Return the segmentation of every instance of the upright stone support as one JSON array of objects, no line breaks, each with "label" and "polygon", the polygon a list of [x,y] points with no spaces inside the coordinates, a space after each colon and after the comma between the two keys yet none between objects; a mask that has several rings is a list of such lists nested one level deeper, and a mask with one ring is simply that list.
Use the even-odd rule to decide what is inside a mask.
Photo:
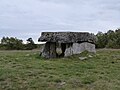
[{"label": "upright stone support", "polygon": [[46,58],[56,58],[56,43],[47,42],[45,45],[44,49],[42,53],[42,56]]},{"label": "upright stone support", "polygon": [[52,58],[56,58],[56,43],[52,42],[50,44],[50,50],[49,57]]},{"label": "upright stone support", "polygon": [[95,45],[87,42],[82,42],[84,43],[74,43],[72,47],[73,53],[74,54],[79,54],[84,51],[86,50],[87,51],[95,53],[96,52],[95,47]]},{"label": "upright stone support", "polygon": [[46,43],[44,47],[43,51],[41,55],[43,56],[41,57],[50,58],[50,42],[46,42]]},{"label": "upright stone support", "polygon": [[74,43],[72,44],[74,45],[66,44],[65,56],[70,56],[74,54],[79,54],[84,51],[86,50],[86,51],[95,53],[96,52],[95,47],[95,45],[87,42],[82,42],[84,43]]},{"label": "upright stone support", "polygon": [[73,55],[73,50],[71,42],[70,44],[66,44],[65,56],[69,56]]}]

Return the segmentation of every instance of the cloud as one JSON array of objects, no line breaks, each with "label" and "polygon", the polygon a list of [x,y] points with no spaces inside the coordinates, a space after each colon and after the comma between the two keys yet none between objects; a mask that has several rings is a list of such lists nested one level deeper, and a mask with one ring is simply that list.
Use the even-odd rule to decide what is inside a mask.
[{"label": "cloud", "polygon": [[16,36],[24,39],[32,36],[36,41],[42,31],[86,31],[94,33],[98,33],[96,32],[101,31],[105,32],[109,29],[115,29],[119,27],[120,27],[119,18],[120,20],[120,0],[0,0],[0,37],[5,36]]}]

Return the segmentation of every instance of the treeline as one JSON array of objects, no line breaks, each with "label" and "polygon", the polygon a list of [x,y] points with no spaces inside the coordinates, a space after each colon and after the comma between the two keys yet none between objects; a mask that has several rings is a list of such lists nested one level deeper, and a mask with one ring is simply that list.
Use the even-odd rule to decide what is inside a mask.
[{"label": "treeline", "polygon": [[[39,48],[43,45],[35,44],[32,38],[28,38],[26,41],[28,42],[25,44],[24,45],[23,40],[19,39],[18,39],[15,37],[3,37],[0,41],[0,50],[30,50],[38,48]],[[116,29],[118,30],[108,30],[107,33],[98,32],[96,35],[97,37],[96,48],[112,48],[117,49],[119,48],[120,50],[120,29]]]},{"label": "treeline", "polygon": [[97,35],[96,35],[98,40],[97,40],[96,44],[96,48],[111,48],[118,49],[119,48],[120,50],[120,29],[116,29],[118,30],[113,30],[115,31],[111,30],[107,31],[107,33],[98,32]]},{"label": "treeline", "polygon": [[23,41],[24,40],[18,39],[15,37],[3,37],[0,42],[0,50],[31,50],[37,48],[38,46],[39,45],[35,44],[32,38],[29,38],[25,41],[27,41],[27,44],[24,44]]}]

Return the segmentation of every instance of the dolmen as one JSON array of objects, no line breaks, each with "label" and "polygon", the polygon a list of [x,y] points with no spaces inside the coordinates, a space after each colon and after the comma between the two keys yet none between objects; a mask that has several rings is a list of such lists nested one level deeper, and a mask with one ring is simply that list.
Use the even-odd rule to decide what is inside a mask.
[{"label": "dolmen", "polygon": [[41,53],[41,56],[47,58],[52,58],[63,57],[70,56],[75,54],[79,54],[85,51],[91,52],[95,53],[96,52],[95,48],[96,36],[93,34],[91,34],[87,32],[42,32],[40,38],[37,40],[40,42],[46,42],[43,50]]}]

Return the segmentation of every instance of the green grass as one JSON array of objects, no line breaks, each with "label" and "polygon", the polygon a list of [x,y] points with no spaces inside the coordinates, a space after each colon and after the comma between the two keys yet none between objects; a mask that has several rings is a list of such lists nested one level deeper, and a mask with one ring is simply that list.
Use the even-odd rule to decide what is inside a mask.
[{"label": "green grass", "polygon": [[120,50],[98,50],[95,56],[94,54],[93,57],[89,58],[88,59],[83,61],[79,60],[80,55],[76,55],[69,57],[65,58],[55,59],[45,60],[44,58],[40,57],[39,56],[39,52],[37,51],[0,51],[0,90],[120,90]]}]

